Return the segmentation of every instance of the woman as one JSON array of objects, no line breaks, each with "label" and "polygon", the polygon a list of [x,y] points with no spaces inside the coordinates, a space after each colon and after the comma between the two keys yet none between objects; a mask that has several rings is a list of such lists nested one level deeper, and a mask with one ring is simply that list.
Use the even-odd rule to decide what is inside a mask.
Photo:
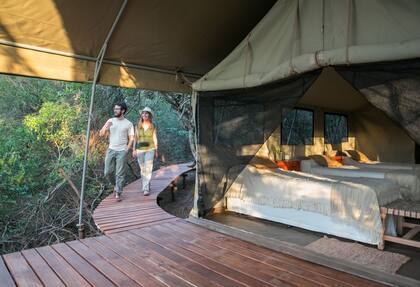
[{"label": "woman", "polygon": [[144,109],[140,111],[140,119],[137,126],[136,135],[136,139],[133,146],[133,157],[137,157],[140,168],[141,169],[142,187],[143,194],[146,196],[150,194],[150,182],[152,174],[153,168],[153,164],[154,158],[157,158],[158,154],[157,150],[158,146],[157,137],[157,132],[156,127],[152,121],[153,117],[153,112],[149,107],[145,107]]}]

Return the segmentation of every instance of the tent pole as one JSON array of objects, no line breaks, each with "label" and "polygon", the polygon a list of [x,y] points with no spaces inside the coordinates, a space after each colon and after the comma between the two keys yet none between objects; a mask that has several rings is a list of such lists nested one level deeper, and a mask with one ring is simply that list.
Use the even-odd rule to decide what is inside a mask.
[{"label": "tent pole", "polygon": [[79,237],[81,239],[83,239],[85,235],[84,229],[84,225],[82,221],[83,213],[84,197],[86,181],[87,163],[88,159],[91,122],[93,111],[94,98],[96,87],[97,82],[100,70],[107,47],[110,38],[115,28],[126,5],[128,0],[124,0],[107,36],[96,59],[94,74],[91,91],[90,103],[88,116],[88,120],[86,132],[86,140],[84,152],[83,167],[81,188],[79,210],[79,219],[77,224]]},{"label": "tent pole", "polygon": [[198,172],[200,164],[199,158],[198,145],[198,135],[199,131],[198,122],[198,115],[199,117],[198,110],[198,100],[199,102],[198,92],[193,90],[192,94],[192,98],[193,122],[195,131],[194,135],[195,147],[195,158],[196,162],[195,179],[194,192],[193,207],[189,215],[198,218],[200,213],[199,210],[198,204],[199,190],[199,181]]}]

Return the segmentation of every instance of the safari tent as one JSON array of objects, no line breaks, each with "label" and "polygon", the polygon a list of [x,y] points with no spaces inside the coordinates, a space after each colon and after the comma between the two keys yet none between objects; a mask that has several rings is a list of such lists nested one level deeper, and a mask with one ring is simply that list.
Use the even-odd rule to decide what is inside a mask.
[{"label": "safari tent", "polygon": [[[420,200],[418,146],[420,139],[420,3],[416,1],[362,1],[304,0],[300,1],[278,1],[267,14],[230,54],[214,68],[192,85],[197,98],[198,182],[197,189],[197,207],[199,215],[203,216],[222,206],[228,210],[373,244],[380,242],[381,225],[379,207],[402,197],[408,200]],[[361,151],[377,164],[368,166],[352,161],[350,167],[334,168],[322,168],[307,158],[313,155],[322,155],[331,151],[344,153],[347,149]],[[303,172],[286,172],[276,169],[274,160],[297,160]],[[395,170],[408,170],[396,175]]]},{"label": "safari tent", "polygon": [[[7,0],[0,3],[0,73],[60,80],[93,83],[86,136],[89,140],[96,84],[170,91],[191,91],[191,81],[196,101],[198,157],[198,180],[195,212],[203,216],[222,200],[232,185],[240,180],[250,161],[279,158],[298,159],[329,150],[360,150],[373,160],[384,162],[400,162],[415,170],[416,152],[420,140],[419,103],[420,6],[418,1],[299,0],[267,1],[126,1],[95,1]],[[345,134],[333,127],[329,134],[340,132],[339,141],[326,144],[326,113],[344,120]],[[313,124],[299,125],[304,132],[300,144],[293,126],[301,118]],[[407,196],[416,199],[415,178],[411,173]],[[86,143],[83,175],[86,170],[88,150]],[[385,177],[384,172],[370,171],[377,177]],[[403,181],[404,176],[399,174],[395,181]]]},{"label": "safari tent", "polygon": [[[194,92],[197,142],[197,177],[194,215],[204,216],[221,205],[226,209],[374,244],[380,241],[379,201],[390,202],[403,196],[417,200],[418,145],[420,141],[420,59],[420,4],[417,0],[381,1],[341,0],[219,0],[205,1],[183,0],[89,0],[1,0],[0,5],[0,73],[56,80],[92,83],[83,173],[83,180],[86,174],[91,120],[94,109],[95,86],[99,84],[167,91]],[[210,247],[203,255],[206,264],[233,262],[246,267],[239,272],[226,268],[226,277],[230,280],[234,271],[241,279],[233,284],[252,284],[253,277],[264,276],[268,285],[288,283],[303,276],[313,276],[312,262],[305,265],[291,257],[283,262],[298,262],[296,276],[276,270],[269,277],[264,270],[269,266],[261,258],[273,259],[274,253],[259,254],[254,250],[258,275],[247,276],[254,266],[239,253],[234,256],[237,241],[228,240],[233,253],[215,254]],[[352,162],[355,168],[349,170],[358,179],[342,180],[315,171],[324,169],[313,165],[308,156],[326,151],[360,150],[376,164],[367,172],[360,162]],[[279,159],[292,162],[297,160],[311,172],[298,174],[273,167]],[[333,272],[322,267],[324,274],[318,277],[332,283],[336,274],[350,284],[362,284],[359,278]],[[14,268],[23,279],[39,280],[29,263],[24,259],[26,267],[16,263]],[[209,233],[194,232],[194,238],[187,234],[178,241],[205,249],[208,245],[196,242],[197,233],[203,240]],[[208,272],[199,261],[194,261],[194,278]],[[160,265],[161,269],[187,270],[178,264]],[[329,258],[321,264],[346,271]],[[47,262],[39,261],[40,270],[48,274]],[[78,272],[86,275],[85,264],[78,264]],[[102,269],[92,266],[91,270],[102,276]],[[222,237],[216,235],[217,246],[224,244]],[[327,118],[335,118],[334,125],[327,124]],[[409,182],[411,186],[400,186],[397,182]],[[79,231],[83,208],[80,204]],[[176,238],[183,230],[168,235]],[[81,202],[85,183],[82,179]],[[385,281],[383,272],[377,281]],[[177,272],[173,278],[182,279]]]}]

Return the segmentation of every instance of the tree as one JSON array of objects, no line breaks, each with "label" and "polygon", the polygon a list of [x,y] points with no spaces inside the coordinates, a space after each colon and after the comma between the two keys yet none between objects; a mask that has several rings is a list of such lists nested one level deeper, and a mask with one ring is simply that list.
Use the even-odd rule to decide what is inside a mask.
[{"label": "tree", "polygon": [[44,102],[42,105],[38,113],[27,115],[24,120],[24,124],[28,129],[36,134],[38,140],[47,142],[53,145],[57,152],[57,158],[60,159],[62,155],[70,146],[72,141],[77,134],[81,132],[81,130],[77,128],[81,126],[79,122],[80,116],[80,108],[76,107],[72,107],[67,103],[62,103]]},{"label": "tree", "polygon": [[181,124],[184,129],[188,131],[189,137],[189,141],[191,152],[195,159],[196,154],[195,135],[195,127],[193,115],[192,102],[192,95],[184,93],[177,93],[161,92],[163,97],[171,106],[177,113]]}]

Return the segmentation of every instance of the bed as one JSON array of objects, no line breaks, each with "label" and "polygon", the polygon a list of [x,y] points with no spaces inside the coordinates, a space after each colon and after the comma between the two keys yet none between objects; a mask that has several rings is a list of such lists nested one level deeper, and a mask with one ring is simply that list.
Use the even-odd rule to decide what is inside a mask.
[{"label": "bed", "polygon": [[404,199],[412,201],[420,201],[420,169],[415,165],[411,165],[379,163],[360,163],[349,158],[344,158],[343,161],[344,165],[340,167],[329,167],[321,166],[311,159],[301,161],[301,170],[306,173],[328,177],[335,176],[343,177],[360,178],[385,179],[389,180],[397,184],[401,191],[401,194]]},{"label": "bed", "polygon": [[420,168],[420,165],[413,164],[395,163],[389,163],[385,162],[373,161],[363,163],[355,160],[350,157],[343,157],[343,164],[351,166],[354,166],[362,168],[371,168],[381,170],[383,169],[388,170],[403,170],[414,171]]},{"label": "bed", "polygon": [[239,175],[226,194],[226,200],[227,210],[298,227],[376,245],[380,243],[382,228],[379,206],[386,204],[401,198],[398,187],[395,183],[387,179],[341,177],[337,176],[318,176],[301,172],[285,171],[278,168],[263,168],[250,164]]}]

